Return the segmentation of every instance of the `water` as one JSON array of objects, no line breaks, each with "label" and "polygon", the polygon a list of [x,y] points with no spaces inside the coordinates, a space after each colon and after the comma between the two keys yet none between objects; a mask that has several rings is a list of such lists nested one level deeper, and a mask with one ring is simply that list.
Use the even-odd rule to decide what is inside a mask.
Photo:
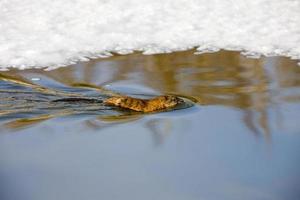
[{"label": "water", "polygon": [[[237,52],[223,51],[211,54],[195,55],[191,51],[147,56],[137,54],[118,56],[89,62],[51,71],[33,70],[1,72],[0,91],[1,95],[0,142],[0,194],[4,200],[59,200],[104,199],[108,200],[129,199],[219,200],[248,199],[299,199],[300,177],[300,123],[300,69],[297,62],[281,57],[255,59],[245,58]],[[52,104],[47,101],[70,95],[105,98],[104,89],[111,91],[134,95],[142,95],[177,94],[196,101],[194,106],[172,111],[145,115],[122,110],[117,110],[94,104]]]}]

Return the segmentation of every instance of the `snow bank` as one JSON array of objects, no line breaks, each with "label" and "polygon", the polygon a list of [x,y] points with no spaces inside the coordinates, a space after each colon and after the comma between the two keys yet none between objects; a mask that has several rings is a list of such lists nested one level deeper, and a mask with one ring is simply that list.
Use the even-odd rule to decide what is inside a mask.
[{"label": "snow bank", "polygon": [[118,0],[0,0],[0,69],[4,70],[11,66],[22,69],[47,66],[51,69],[96,57],[109,56],[109,52],[130,53],[134,50],[142,51],[146,54],[183,50],[198,47],[198,52],[203,52],[220,49],[239,50],[245,51],[247,55],[282,55],[296,59],[300,59],[300,2],[296,0]]}]

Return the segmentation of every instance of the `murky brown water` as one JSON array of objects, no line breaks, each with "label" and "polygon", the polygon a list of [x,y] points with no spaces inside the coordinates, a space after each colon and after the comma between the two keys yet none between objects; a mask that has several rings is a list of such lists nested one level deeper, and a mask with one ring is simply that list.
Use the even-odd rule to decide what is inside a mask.
[{"label": "murky brown water", "polygon": [[[104,199],[108,200],[129,199],[229,199],[298,199],[300,195],[300,155],[300,68],[295,61],[279,57],[256,59],[245,58],[236,52],[220,52],[211,54],[195,55],[191,51],[148,56],[136,54],[103,59],[46,72],[38,70],[0,72],[0,164],[1,193],[5,200],[16,199],[29,200]],[[75,103],[54,103],[50,101],[58,98],[73,97],[104,98],[109,91],[145,97],[162,94],[176,94],[196,102],[193,106],[187,106],[177,110],[147,115],[107,107],[100,104],[87,102]]]}]

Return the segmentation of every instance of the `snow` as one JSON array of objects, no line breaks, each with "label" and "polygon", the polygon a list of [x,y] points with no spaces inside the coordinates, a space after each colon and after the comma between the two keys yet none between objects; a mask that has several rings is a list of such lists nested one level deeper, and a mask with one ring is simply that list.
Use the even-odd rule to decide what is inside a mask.
[{"label": "snow", "polygon": [[265,55],[278,55],[287,56],[293,59],[300,59],[300,1],[296,0],[121,0],[117,1],[111,0],[0,0],[0,69],[5,70],[11,67],[22,69],[47,67],[52,69],[82,61],[86,61],[92,58],[111,56],[110,52],[125,54],[135,51],[141,51],[146,54],[170,52],[190,49],[196,47],[199,53],[215,51],[222,49],[243,51],[243,54],[250,56]]}]

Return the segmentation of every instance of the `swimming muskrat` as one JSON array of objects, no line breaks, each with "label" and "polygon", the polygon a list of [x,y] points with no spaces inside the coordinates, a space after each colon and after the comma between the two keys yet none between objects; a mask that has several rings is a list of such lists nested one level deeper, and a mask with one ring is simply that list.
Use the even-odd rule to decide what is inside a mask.
[{"label": "swimming muskrat", "polygon": [[183,100],[178,97],[170,95],[165,95],[161,96],[158,96],[154,98],[150,99],[140,99],[127,96],[117,96],[111,97],[103,101],[107,105],[118,106],[118,107],[130,109],[136,111],[143,112],[148,113],[146,112],[151,112],[159,110],[161,110],[174,107],[179,104],[183,103]]},{"label": "swimming muskrat", "polygon": [[145,112],[145,113],[171,108],[184,102],[181,98],[175,96],[169,95],[158,96],[154,98],[150,99],[143,99],[135,98],[123,95],[117,95],[119,96],[114,96],[107,98],[109,99],[104,100],[92,98],[93,99],[87,98],[81,98],[75,97],[58,99],[51,101],[53,102],[57,102],[78,103],[103,103],[106,105],[111,106],[115,106],[132,110],[140,112]]}]

